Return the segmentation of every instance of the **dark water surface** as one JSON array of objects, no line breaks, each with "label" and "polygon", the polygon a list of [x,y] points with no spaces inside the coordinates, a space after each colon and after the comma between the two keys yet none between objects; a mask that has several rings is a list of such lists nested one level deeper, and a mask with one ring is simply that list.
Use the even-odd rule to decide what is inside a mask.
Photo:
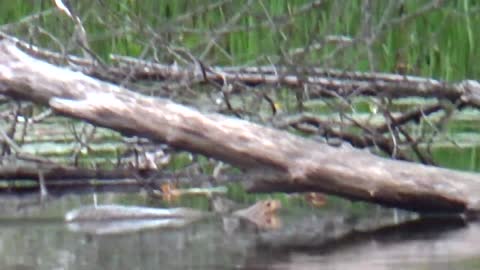
[{"label": "dark water surface", "polygon": [[[63,220],[64,213],[78,206],[92,203],[92,195],[71,195],[41,203],[35,198],[2,197],[0,227],[0,269],[216,269],[480,269],[480,222],[466,222],[460,218],[419,218],[412,214],[371,206],[360,214],[352,212],[345,207],[319,209],[302,207],[284,209],[280,214],[281,226],[275,230],[261,230],[248,225],[232,227],[232,218],[210,217],[198,222],[189,224],[171,223],[165,225],[165,221],[145,221],[129,224],[121,223],[86,226],[77,224],[66,224]],[[98,198],[98,203],[108,203],[122,201],[126,204],[148,204],[141,194],[101,194]],[[109,234],[109,227],[120,229],[137,229],[132,232]],[[144,230],[138,230],[140,226],[150,226]]]}]

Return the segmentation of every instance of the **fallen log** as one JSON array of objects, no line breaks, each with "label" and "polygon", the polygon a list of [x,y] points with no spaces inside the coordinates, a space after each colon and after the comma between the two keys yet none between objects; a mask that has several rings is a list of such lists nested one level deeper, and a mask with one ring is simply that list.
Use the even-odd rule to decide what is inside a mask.
[{"label": "fallen log", "polygon": [[281,85],[288,88],[309,88],[309,97],[322,96],[330,96],[369,95],[387,97],[427,97],[446,98],[454,103],[480,107],[480,84],[474,80],[465,80],[454,83],[449,83],[435,79],[384,73],[354,72],[348,72],[343,70],[297,67],[297,68],[277,66],[245,67],[204,67],[203,64],[193,68],[180,67],[176,65],[166,65],[123,56],[111,55],[111,59],[120,65],[116,66],[106,66],[90,59],[71,55],[66,55],[41,48],[0,31],[0,40],[8,40],[30,55],[56,64],[61,63],[68,63],[77,70],[92,77],[117,83],[123,83],[126,76],[130,81],[147,80],[174,80],[187,81],[193,84],[201,82],[215,82],[222,85],[226,83],[231,84],[237,82],[247,85]]},{"label": "fallen log", "polygon": [[57,182],[77,180],[99,179],[106,180],[110,180],[130,178],[135,178],[135,176],[140,175],[143,177],[172,178],[172,175],[161,174],[156,171],[150,170],[141,171],[130,168],[117,168],[113,170],[91,169],[54,164],[32,164],[17,161],[8,163],[0,164],[0,180],[35,180],[39,178],[39,170],[41,170],[42,174],[50,182]]},{"label": "fallen log", "polygon": [[362,95],[385,96],[394,98],[414,96],[419,97],[429,97],[446,98],[454,102],[460,100],[472,106],[479,106],[478,90],[471,86],[476,82],[467,80],[453,84],[429,78],[382,73],[350,72],[338,70],[300,67],[296,68],[276,67],[254,67],[240,68],[214,67],[182,68],[175,65],[166,65],[135,59],[128,57],[111,55],[112,60],[118,62],[123,70],[129,70],[129,76],[136,79],[149,80],[167,79],[171,80],[202,81],[214,81],[220,84],[239,82],[250,86],[263,85],[282,85],[289,88],[304,88],[309,90],[308,96],[313,97],[339,95],[339,96]]},{"label": "fallen log", "polygon": [[319,191],[343,196],[350,199],[361,200],[407,209],[426,212],[453,212],[478,211],[480,207],[480,175],[383,158],[358,150],[333,147],[284,132],[245,121],[210,113],[204,113],[164,99],[143,96],[122,87],[94,79],[81,73],[62,68],[34,59],[21,51],[8,41],[0,41],[0,94],[50,106],[59,113],[87,121],[93,124],[113,129],[128,135],[135,135],[166,143],[178,148],[199,153],[228,162],[246,170],[248,187],[252,191],[282,191],[286,192]]}]

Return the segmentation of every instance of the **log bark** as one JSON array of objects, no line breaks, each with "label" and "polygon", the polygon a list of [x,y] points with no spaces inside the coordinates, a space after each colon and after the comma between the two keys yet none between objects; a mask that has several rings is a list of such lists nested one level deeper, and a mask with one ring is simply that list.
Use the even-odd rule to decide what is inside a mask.
[{"label": "log bark", "polygon": [[1,41],[0,46],[0,94],[23,99],[50,106],[59,113],[88,121],[93,124],[110,128],[128,135],[142,136],[180,148],[222,160],[247,170],[250,191],[319,191],[400,208],[429,212],[453,212],[478,211],[480,207],[480,178],[478,174],[468,173],[382,158],[359,150],[333,147],[281,131],[221,115],[201,112],[164,99],[143,96],[116,85],[96,80],[81,73],[58,67],[35,59],[25,54],[8,41]]}]

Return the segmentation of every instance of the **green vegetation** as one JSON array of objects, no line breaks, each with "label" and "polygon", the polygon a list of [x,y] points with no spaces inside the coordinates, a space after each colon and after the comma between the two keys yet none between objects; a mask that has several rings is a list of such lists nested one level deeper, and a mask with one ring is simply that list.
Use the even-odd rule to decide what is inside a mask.
[{"label": "green vegetation", "polygon": [[[82,15],[93,49],[107,61],[110,54],[150,57],[157,48],[157,57],[167,56],[160,49],[164,45],[189,48],[194,55],[201,56],[210,64],[238,65],[250,63],[267,64],[278,61],[279,56],[294,49],[320,42],[327,36],[344,36],[353,39],[356,45],[338,49],[338,44],[328,42],[321,50],[312,50],[301,56],[304,64],[325,65],[353,70],[369,70],[373,67],[377,71],[392,72],[401,60],[410,73],[447,80],[476,79],[480,73],[480,68],[475,61],[480,55],[480,50],[475,50],[480,42],[480,29],[476,27],[480,22],[479,4],[473,0],[448,1],[441,7],[420,11],[432,1],[406,1],[403,7],[391,3],[397,1],[374,1],[370,8],[372,15],[370,26],[364,24],[362,1],[325,1],[322,5],[303,10],[310,1],[303,0],[289,1],[196,1],[186,0],[150,1],[77,1],[75,10]],[[49,33],[60,41],[67,41],[71,36],[73,27],[69,18],[56,10],[50,1],[29,2],[21,1],[5,3],[0,11],[0,24],[10,25],[11,32],[24,36],[36,31],[36,37],[42,45],[58,49],[58,44],[44,33]],[[376,37],[373,49],[375,63],[369,63],[365,43],[359,39],[365,30],[361,27],[370,29]],[[37,29],[27,23],[18,23],[21,19],[43,11],[51,11],[38,19]]]}]

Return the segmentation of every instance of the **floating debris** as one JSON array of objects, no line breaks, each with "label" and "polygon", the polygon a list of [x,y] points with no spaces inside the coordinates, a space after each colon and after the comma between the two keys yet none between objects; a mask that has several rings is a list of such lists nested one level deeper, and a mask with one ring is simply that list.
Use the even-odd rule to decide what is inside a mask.
[{"label": "floating debris", "polygon": [[68,230],[75,232],[87,233],[97,235],[122,234],[131,233],[141,231],[156,229],[179,228],[185,227],[195,221],[194,219],[162,218],[158,219],[125,220],[101,221],[93,221],[71,222],[67,224]]},{"label": "floating debris", "polygon": [[199,219],[207,214],[204,212],[189,208],[173,208],[169,209],[161,208],[155,208],[135,206],[105,205],[96,206],[92,205],[93,206],[87,206],[76,209],[69,212],[65,215],[65,220],[68,222],[91,221],[131,220],[146,219],[160,219],[164,218],[177,219]]}]

